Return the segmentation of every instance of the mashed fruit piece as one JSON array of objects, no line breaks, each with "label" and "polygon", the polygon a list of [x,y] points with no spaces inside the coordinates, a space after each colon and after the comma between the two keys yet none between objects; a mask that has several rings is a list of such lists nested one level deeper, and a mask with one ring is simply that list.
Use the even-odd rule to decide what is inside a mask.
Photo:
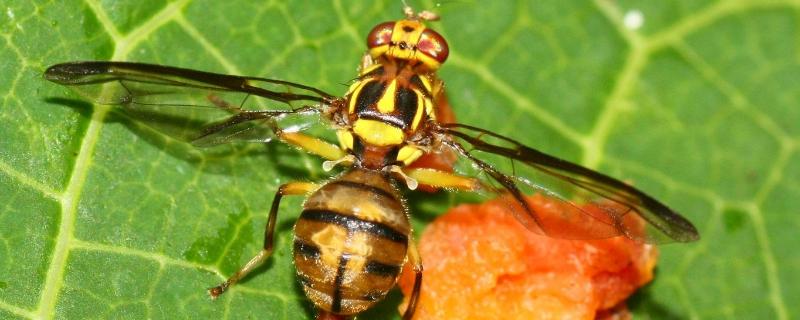
[{"label": "mashed fruit piece", "polygon": [[[655,247],[622,237],[587,241],[555,239],[532,232],[521,225],[500,201],[494,200],[482,204],[457,206],[433,222],[422,235],[418,246],[424,266],[422,291],[414,319],[579,319],[611,318],[622,319],[629,317],[624,300],[638,288],[652,279],[657,253]],[[558,214],[544,197],[536,196],[528,198],[539,215]],[[400,286],[407,300],[413,285],[413,273],[407,265],[400,280]]]}]

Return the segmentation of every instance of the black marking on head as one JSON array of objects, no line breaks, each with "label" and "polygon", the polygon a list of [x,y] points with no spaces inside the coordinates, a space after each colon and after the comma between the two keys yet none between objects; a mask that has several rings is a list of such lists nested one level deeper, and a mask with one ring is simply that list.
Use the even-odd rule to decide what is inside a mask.
[{"label": "black marking on head", "polygon": [[403,30],[403,31],[407,32],[411,32],[415,30],[416,29],[411,26],[409,26],[407,25],[402,28]]}]

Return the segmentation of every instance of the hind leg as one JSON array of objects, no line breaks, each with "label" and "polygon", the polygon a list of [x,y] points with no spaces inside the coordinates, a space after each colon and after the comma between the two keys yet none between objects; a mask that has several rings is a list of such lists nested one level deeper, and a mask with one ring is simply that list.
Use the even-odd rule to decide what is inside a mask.
[{"label": "hind leg", "polygon": [[409,300],[408,305],[402,317],[403,320],[411,320],[415,311],[421,290],[422,280],[423,265],[414,241],[412,238],[409,242],[409,261],[412,265],[415,276],[413,288]]},{"label": "hind leg", "polygon": [[228,288],[235,284],[267,260],[273,251],[274,237],[274,232],[280,200],[285,195],[301,195],[310,193],[317,188],[316,184],[304,182],[291,182],[281,186],[277,192],[273,201],[265,229],[264,242],[262,250],[229,278],[224,282],[217,286],[209,289],[208,291],[212,298],[216,298],[220,295],[227,291]]}]

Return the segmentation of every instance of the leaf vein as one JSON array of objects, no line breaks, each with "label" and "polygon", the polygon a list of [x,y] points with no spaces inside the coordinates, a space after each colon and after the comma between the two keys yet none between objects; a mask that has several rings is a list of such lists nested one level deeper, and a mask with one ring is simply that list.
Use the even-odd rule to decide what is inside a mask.
[{"label": "leaf vein", "polygon": [[0,172],[4,173],[13,179],[39,192],[45,196],[52,199],[56,200],[60,200],[62,195],[59,192],[32,178],[23,173],[16,170],[11,166],[4,162],[5,161],[0,160]]},{"label": "leaf vein", "polygon": [[584,140],[581,135],[559,118],[518,92],[512,87],[499,78],[486,66],[466,58],[456,53],[452,53],[449,57],[448,63],[452,65],[460,67],[475,74],[484,80],[489,87],[501,95],[512,101],[518,108],[523,110],[569,140],[580,144]]}]

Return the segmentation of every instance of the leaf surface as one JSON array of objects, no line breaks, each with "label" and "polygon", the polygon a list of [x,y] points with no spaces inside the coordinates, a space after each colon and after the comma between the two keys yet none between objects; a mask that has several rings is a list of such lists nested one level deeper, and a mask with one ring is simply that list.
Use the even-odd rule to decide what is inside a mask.
[{"label": "leaf surface", "polygon": [[[218,301],[210,301],[204,290],[223,280],[260,249],[267,210],[277,186],[288,181],[325,179],[318,159],[281,145],[241,145],[199,150],[81,99],[67,89],[44,81],[40,75],[48,65],[71,60],[119,60],[149,62],[224,73],[263,76],[307,84],[334,93],[344,93],[364,50],[364,37],[374,24],[400,18],[400,1],[269,2],[235,1],[7,1],[0,8],[0,211],[0,318],[224,318],[305,319],[314,313],[295,280],[291,257],[291,228],[302,200],[291,196],[282,203],[274,259]],[[788,319],[800,316],[800,253],[796,246],[800,217],[800,80],[800,14],[795,0],[533,1],[446,2],[437,8],[431,2],[415,3],[416,8],[436,8],[443,20],[430,24],[449,40],[452,55],[441,72],[459,120],[507,135],[546,152],[589,166],[630,182],[674,207],[697,225],[703,240],[694,244],[662,246],[656,281],[635,297],[629,306],[641,318],[755,318]],[[455,204],[456,197],[441,195],[410,195],[416,229]],[[363,318],[397,319],[395,296]]]}]

